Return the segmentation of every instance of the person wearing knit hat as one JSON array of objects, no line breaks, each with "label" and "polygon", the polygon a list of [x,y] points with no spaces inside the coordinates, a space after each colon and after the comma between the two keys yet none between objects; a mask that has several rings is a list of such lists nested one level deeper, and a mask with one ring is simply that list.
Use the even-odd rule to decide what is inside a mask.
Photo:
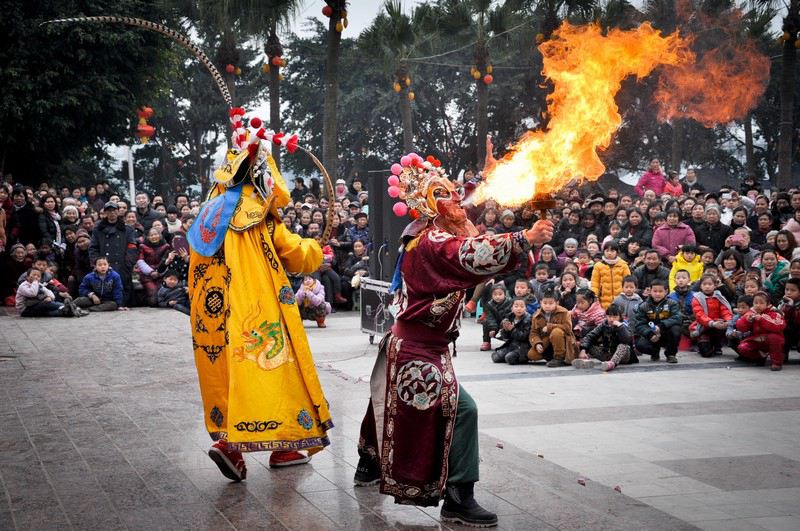
[{"label": "person wearing knit hat", "polygon": [[85,239],[91,240],[91,237],[89,233],[84,229],[78,229],[76,233],[76,242],[82,238],[87,238]]}]

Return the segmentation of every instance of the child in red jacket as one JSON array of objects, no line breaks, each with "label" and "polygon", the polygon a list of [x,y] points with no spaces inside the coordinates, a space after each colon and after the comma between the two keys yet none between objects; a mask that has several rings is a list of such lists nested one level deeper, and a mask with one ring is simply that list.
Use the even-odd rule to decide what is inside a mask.
[{"label": "child in red jacket", "polygon": [[753,307],[737,321],[736,328],[741,332],[751,332],[750,336],[741,341],[736,349],[742,358],[762,363],[766,361],[764,352],[768,352],[771,363],[771,370],[780,371],[784,362],[784,354],[783,350],[784,340],[783,332],[786,326],[785,318],[770,304],[770,297],[766,292],[760,291],[753,297]]},{"label": "child in red jacket", "polygon": [[695,320],[689,327],[691,336],[697,343],[699,352],[703,358],[721,354],[721,350],[725,340],[725,331],[733,316],[729,301],[716,288],[716,278],[711,275],[703,275],[700,281],[700,291],[695,293],[691,305]]}]

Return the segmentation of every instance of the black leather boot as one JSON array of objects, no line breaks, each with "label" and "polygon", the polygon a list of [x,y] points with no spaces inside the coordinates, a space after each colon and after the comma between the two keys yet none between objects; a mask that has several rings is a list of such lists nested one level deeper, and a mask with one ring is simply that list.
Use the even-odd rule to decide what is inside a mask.
[{"label": "black leather boot", "polygon": [[460,523],[467,526],[483,528],[488,527],[495,527],[498,522],[497,515],[486,510],[479,505],[474,498],[474,483],[463,483],[459,484],[447,484],[444,497],[444,503],[441,510],[441,517],[442,521]]},{"label": "black leather boot", "polygon": [[357,486],[370,486],[380,482],[381,477],[379,464],[371,456],[365,455],[361,455],[354,477],[354,484]]}]

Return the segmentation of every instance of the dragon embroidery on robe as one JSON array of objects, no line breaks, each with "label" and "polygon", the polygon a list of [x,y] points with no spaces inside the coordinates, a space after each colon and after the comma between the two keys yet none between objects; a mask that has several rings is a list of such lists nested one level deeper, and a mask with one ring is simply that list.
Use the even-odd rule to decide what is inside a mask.
[{"label": "dragon embroidery on robe", "polygon": [[258,304],[252,317],[246,323],[246,329],[241,335],[245,345],[234,348],[234,359],[241,361],[249,360],[254,362],[263,370],[272,370],[288,362],[295,361],[291,356],[291,350],[286,348],[283,327],[279,321],[272,322],[265,320],[256,326],[255,325],[261,312],[260,304]]}]

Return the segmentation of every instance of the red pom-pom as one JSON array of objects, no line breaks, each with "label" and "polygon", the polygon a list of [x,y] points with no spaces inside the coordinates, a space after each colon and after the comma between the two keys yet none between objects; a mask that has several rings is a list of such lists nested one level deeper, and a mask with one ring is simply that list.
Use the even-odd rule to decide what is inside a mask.
[{"label": "red pom-pom", "polygon": [[264,128],[260,128],[256,133],[256,135],[258,138],[266,140],[266,132]]},{"label": "red pom-pom", "polygon": [[281,141],[284,136],[284,133],[280,132],[278,132],[273,135],[273,143],[277,145],[281,145]]},{"label": "red pom-pom", "polygon": [[244,143],[247,139],[247,136],[244,134],[242,134],[238,136],[238,140],[239,144],[240,144]]},{"label": "red pom-pom", "polygon": [[433,162],[434,167],[438,167],[437,168],[441,166],[441,162],[437,159],[436,158]]},{"label": "red pom-pom", "polygon": [[411,209],[409,213],[409,216],[414,220],[418,219],[419,215],[419,213],[415,210]]},{"label": "red pom-pom", "polygon": [[234,107],[229,109],[229,116],[232,118],[238,115],[243,116],[245,113],[244,108],[240,107]]},{"label": "red pom-pom", "polygon": [[250,119],[249,124],[251,127],[256,128],[260,128],[262,124],[262,120],[257,117],[253,117],[255,118]]},{"label": "red pom-pom", "polygon": [[429,162],[433,163],[435,159],[436,158],[432,155],[428,155],[426,158],[426,161]]},{"label": "red pom-pom", "polygon": [[289,153],[294,153],[298,147],[298,137],[297,135],[293,135],[287,143],[286,147]]},{"label": "red pom-pom", "polygon": [[252,143],[247,146],[247,149],[249,153],[250,158],[254,158],[256,155],[259,147],[258,143]]}]

